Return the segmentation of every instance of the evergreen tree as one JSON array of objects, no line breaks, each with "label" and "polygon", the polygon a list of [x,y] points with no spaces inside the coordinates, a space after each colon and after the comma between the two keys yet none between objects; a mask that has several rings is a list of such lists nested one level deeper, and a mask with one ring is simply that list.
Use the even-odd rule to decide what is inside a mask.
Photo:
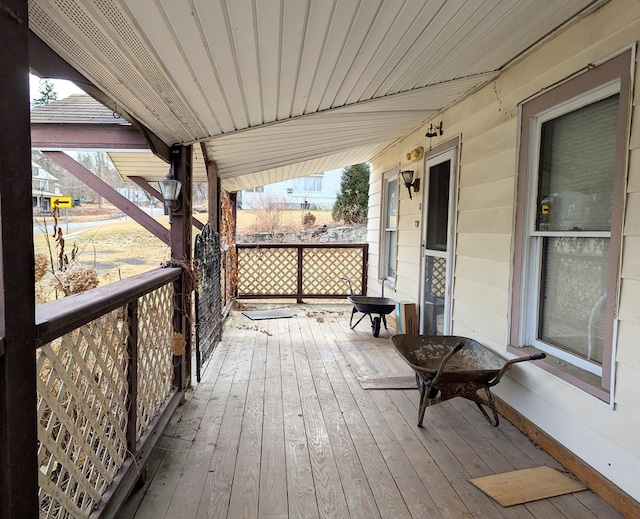
[{"label": "evergreen tree", "polygon": [[332,216],[335,221],[342,221],[349,224],[356,223],[365,223],[367,219],[368,205],[369,179],[370,172],[368,163],[361,163],[344,168],[342,174],[340,191],[338,195],[332,211]]},{"label": "evergreen tree", "polygon": [[41,79],[39,86],[39,97],[35,98],[32,103],[32,106],[35,107],[43,106],[53,101],[57,100],[57,93],[54,85],[52,81],[48,79]]}]

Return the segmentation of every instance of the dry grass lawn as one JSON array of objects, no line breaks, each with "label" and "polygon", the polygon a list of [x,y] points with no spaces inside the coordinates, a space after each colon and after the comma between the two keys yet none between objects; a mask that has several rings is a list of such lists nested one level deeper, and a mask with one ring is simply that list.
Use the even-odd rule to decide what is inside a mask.
[{"label": "dry grass lawn", "polygon": [[[70,229],[69,234],[65,236],[65,251],[69,257],[74,244],[78,247],[78,261],[97,269],[101,285],[128,278],[158,267],[168,256],[168,247],[134,221],[129,219],[113,223],[99,224],[89,228],[77,230]],[[106,216],[112,218],[120,213],[110,206],[105,206],[103,214],[91,206],[83,211],[78,211],[69,215],[69,222],[90,221],[100,221]],[[254,210],[239,210],[237,229],[238,233],[255,231],[260,228],[260,213]],[[286,228],[302,228],[301,222],[304,212],[299,210],[281,211],[281,220]],[[34,235],[34,252],[50,255],[45,234],[39,233]],[[316,225],[331,224],[331,211],[309,211],[316,216]],[[48,216],[49,241],[52,251],[53,259],[57,270],[57,255],[55,240],[51,238],[52,219]],[[53,297],[53,291],[50,287],[50,274],[40,282],[40,289],[48,294],[48,298]],[[154,218],[168,228],[168,216],[158,216]],[[207,222],[208,216],[205,212],[194,216],[202,222]],[[64,215],[59,219],[64,232],[66,219]],[[38,223],[43,222],[41,218],[36,217],[34,221]],[[194,238],[198,231],[194,226]]]},{"label": "dry grass lawn", "polygon": [[[70,230],[69,235],[65,236],[65,251],[69,257],[75,244],[78,248],[78,261],[97,269],[101,285],[130,277],[158,267],[167,256],[168,248],[165,244],[132,220],[127,220],[119,223],[110,223],[76,231]],[[49,254],[46,235],[37,233],[34,237],[34,252]],[[49,242],[52,248],[53,258],[57,265],[57,253],[54,240],[49,235]],[[159,221],[166,224],[167,217],[159,217]],[[46,277],[43,283],[47,283]]]},{"label": "dry grass lawn", "polygon": [[[316,217],[315,226],[319,226],[324,224],[328,225],[332,223],[331,211],[299,210],[282,210],[277,212],[283,229],[297,229],[302,228],[303,214],[310,213]],[[266,219],[265,210],[256,209],[237,210],[237,233],[256,232],[266,230],[270,230],[265,228],[264,221]]]}]

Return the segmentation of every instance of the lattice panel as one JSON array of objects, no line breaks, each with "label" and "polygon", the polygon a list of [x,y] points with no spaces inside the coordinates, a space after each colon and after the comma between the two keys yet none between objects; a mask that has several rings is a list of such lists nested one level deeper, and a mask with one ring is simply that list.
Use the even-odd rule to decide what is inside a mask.
[{"label": "lattice panel", "polygon": [[238,249],[238,295],[254,294],[259,295],[278,294],[295,295],[297,290],[297,248],[276,248],[272,249],[259,247],[255,249]]},{"label": "lattice panel", "polygon": [[125,397],[128,392],[127,374],[126,329],[121,310],[116,310],[38,349],[36,355],[38,400],[37,404],[40,518],[86,517],[123,464],[127,450],[126,430],[127,416]]},{"label": "lattice panel", "polygon": [[340,278],[345,277],[350,278],[354,294],[362,294],[362,278],[363,250],[359,248],[336,248],[305,249],[303,253],[303,276],[302,285],[304,294],[337,295],[348,293],[350,287]]},{"label": "lattice panel", "polygon": [[446,290],[446,265],[447,263],[445,258],[432,257],[428,263],[427,268],[427,281],[430,286],[430,292],[433,297],[437,297],[444,298]]},{"label": "lattice panel", "polygon": [[138,388],[137,439],[139,439],[159,409],[171,390],[173,377],[173,357],[170,346],[173,325],[172,321],[173,311],[173,299],[174,293],[172,284],[168,284],[140,298],[138,309]]}]

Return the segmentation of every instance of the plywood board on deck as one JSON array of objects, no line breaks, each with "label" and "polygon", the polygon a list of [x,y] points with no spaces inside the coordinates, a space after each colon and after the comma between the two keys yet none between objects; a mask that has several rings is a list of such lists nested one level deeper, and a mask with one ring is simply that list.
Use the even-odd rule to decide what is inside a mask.
[{"label": "plywood board on deck", "polygon": [[546,466],[537,467],[470,479],[469,481],[504,507],[520,504],[585,490],[586,488],[583,484],[567,476],[554,468]]},{"label": "plywood board on deck", "polygon": [[377,340],[368,341],[335,341],[341,352],[363,389],[411,389],[416,387],[415,374],[411,368],[402,359],[390,342]]}]

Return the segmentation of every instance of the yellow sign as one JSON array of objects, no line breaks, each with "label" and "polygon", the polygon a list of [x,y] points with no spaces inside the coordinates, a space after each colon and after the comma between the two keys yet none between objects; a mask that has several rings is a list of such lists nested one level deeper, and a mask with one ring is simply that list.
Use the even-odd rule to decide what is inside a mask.
[{"label": "yellow sign", "polygon": [[51,197],[51,203],[52,207],[64,208],[68,208],[73,207],[73,202],[72,197],[64,197],[60,196],[62,197]]}]

